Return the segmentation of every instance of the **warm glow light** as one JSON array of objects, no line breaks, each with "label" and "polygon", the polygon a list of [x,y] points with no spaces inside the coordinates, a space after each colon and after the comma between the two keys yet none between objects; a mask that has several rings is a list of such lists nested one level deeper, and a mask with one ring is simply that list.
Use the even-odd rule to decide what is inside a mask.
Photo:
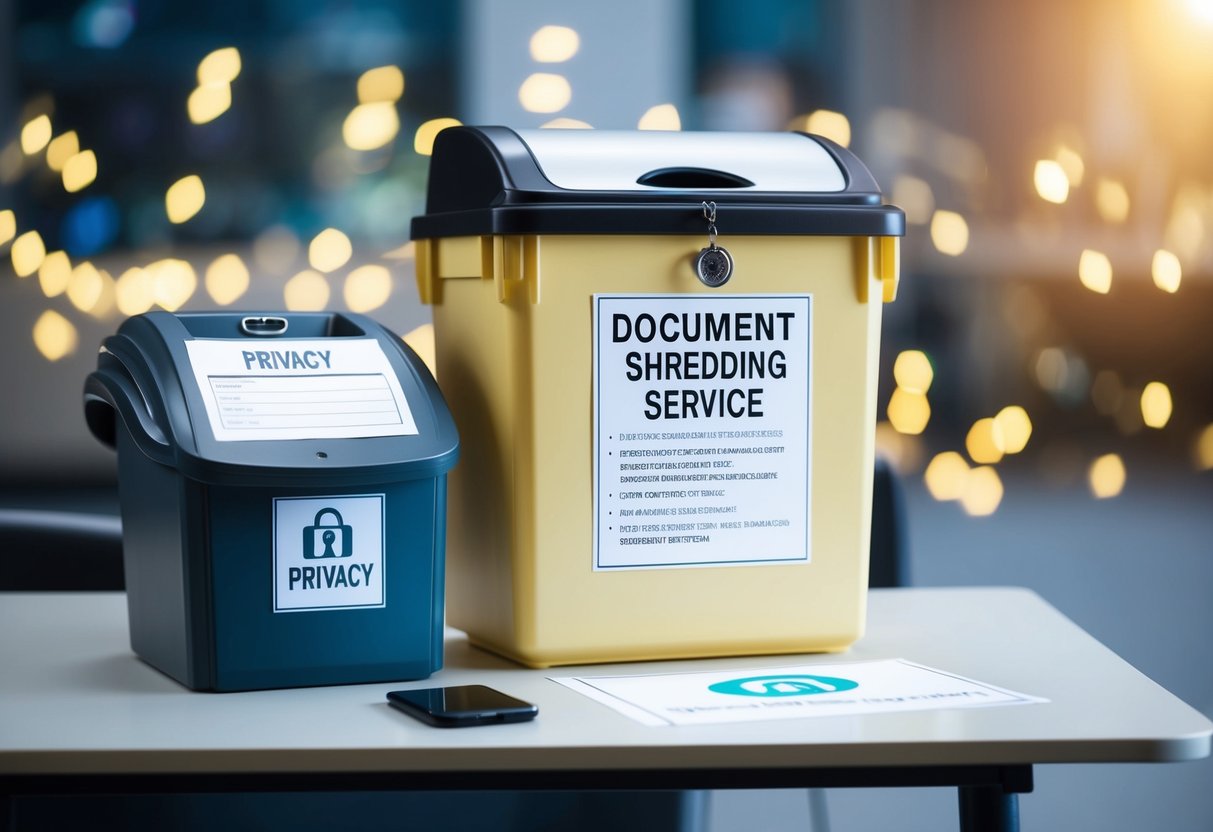
[{"label": "warm glow light", "polygon": [[352,256],[352,245],[348,237],[338,229],[332,228],[326,228],[314,237],[308,247],[308,259],[312,268],[320,272],[330,272],[346,264]]},{"label": "warm glow light", "polygon": [[347,146],[355,150],[366,151],[373,150],[386,146],[394,140],[400,130],[400,123],[394,102],[382,101],[357,105],[343,122],[342,133],[343,139]]},{"label": "warm glow light", "polygon": [[0,210],[0,245],[5,244],[15,236],[16,230],[16,219],[13,210]]},{"label": "warm glow light", "polygon": [[188,175],[174,183],[167,191],[165,201],[168,219],[175,224],[184,223],[197,214],[204,206],[206,197],[203,183],[199,175]]},{"label": "warm glow light", "polygon": [[65,163],[62,170],[62,181],[64,189],[71,193],[78,192],[94,182],[97,175],[97,161],[93,150],[84,150],[70,157]]},{"label": "warm glow light", "polygon": [[948,451],[936,455],[928,465],[924,473],[924,482],[932,496],[938,501],[958,500],[963,496],[970,469],[964,458],[958,452]]},{"label": "warm glow light", "polygon": [[1070,186],[1070,180],[1061,164],[1052,160],[1038,160],[1035,165],[1034,182],[1037,193],[1043,199],[1049,202],[1059,204],[1064,203],[1068,197]]},{"label": "warm glow light", "polygon": [[1111,263],[1106,255],[1094,250],[1084,249],[1080,255],[1079,268],[1079,276],[1081,284],[1095,293],[1107,294],[1111,288],[1113,273]]},{"label": "warm glow light", "polygon": [[10,252],[13,268],[18,277],[26,277],[37,271],[41,265],[46,255],[45,247],[42,239],[38,232],[31,230],[19,236],[14,240]]},{"label": "warm glow light", "polygon": [[1006,444],[1001,426],[994,418],[984,418],[976,421],[970,429],[966,437],[966,449],[974,462],[984,464],[994,464],[1001,460],[1006,450]]},{"label": "warm glow light", "polygon": [[437,374],[436,363],[435,335],[433,325],[428,323],[419,326],[403,336],[403,340],[422,360],[435,378]]},{"label": "warm glow light", "polygon": [[923,352],[916,350],[908,350],[900,353],[895,360],[893,370],[894,378],[898,386],[912,393],[927,393],[933,380],[933,369],[927,356]]},{"label": "warm glow light", "polygon": [[208,267],[205,273],[204,284],[209,295],[219,306],[227,306],[244,295],[250,284],[249,270],[239,256],[233,253],[229,253],[216,258]]},{"label": "warm glow light", "polygon": [[971,516],[987,516],[993,514],[999,506],[1004,493],[1003,485],[999,476],[994,468],[987,466],[981,466],[971,470],[966,477],[964,492],[960,499],[964,511]]},{"label": "warm glow light", "polygon": [[150,264],[146,270],[151,279],[153,302],[167,311],[175,312],[191,298],[197,287],[197,278],[194,269],[188,262],[175,259],[164,259]]},{"label": "warm glow light", "polygon": [[40,265],[38,271],[39,284],[42,291],[47,298],[59,296],[66,291],[70,282],[72,273],[72,265],[67,254],[62,251],[55,251],[47,254]]},{"label": "warm glow light", "polygon": [[906,390],[899,387],[893,391],[886,412],[890,423],[899,433],[917,435],[922,433],[929,421],[931,413],[929,403],[925,394]]},{"label": "warm glow light", "polygon": [[193,90],[187,101],[187,110],[190,121],[195,124],[202,124],[212,121],[230,108],[232,100],[230,85],[224,81],[200,86]]},{"label": "warm glow light", "polygon": [[1096,204],[1101,217],[1108,222],[1117,224],[1122,223],[1127,219],[1130,209],[1130,200],[1124,185],[1118,181],[1109,179],[1101,178],[1098,183],[1096,193]]},{"label": "warm glow light", "polygon": [[1034,366],[1034,372],[1037,382],[1044,390],[1055,393],[1064,389],[1069,379],[1068,361],[1065,353],[1062,349],[1055,347],[1043,348],[1038,354]]},{"label": "warm glow light", "polygon": [[47,147],[47,164],[54,172],[61,172],[69,159],[80,152],[78,137],[75,131],[69,131],[51,140]]},{"label": "warm glow light", "polygon": [[572,96],[571,86],[565,76],[548,73],[534,73],[524,80],[518,92],[518,98],[523,108],[529,112],[542,113],[554,113],[564,108],[570,103]]},{"label": "warm glow light", "polygon": [[993,418],[1001,434],[1003,445],[1003,451],[1007,454],[1016,454],[1024,450],[1032,432],[1032,424],[1029,416],[1023,406],[1013,405],[1004,408]]},{"label": "warm glow light", "polygon": [[1209,424],[1198,434],[1194,444],[1193,451],[1194,461],[1197,468],[1202,471],[1213,470],[1213,424]]},{"label": "warm glow light", "polygon": [[1157,429],[1164,428],[1172,415],[1173,405],[1171,393],[1167,385],[1161,382],[1154,381],[1146,385],[1140,398],[1142,418],[1146,426]]},{"label": "warm glow light", "polygon": [[1182,266],[1177,256],[1171,252],[1160,249],[1155,252],[1152,262],[1152,276],[1154,284],[1160,289],[1169,293],[1175,293],[1179,288],[1182,278]]},{"label": "warm glow light", "polygon": [[1075,150],[1063,145],[1058,151],[1056,155],[1057,162],[1063,170],[1071,187],[1079,187],[1084,179],[1085,166],[1081,156]]},{"label": "warm glow light", "polygon": [[52,126],[49,116],[43,114],[34,118],[23,126],[20,137],[21,147],[25,155],[33,155],[39,152],[48,145],[52,137]]},{"label": "warm glow light", "polygon": [[33,329],[33,340],[36,348],[48,360],[54,362],[75,351],[78,341],[77,330],[71,322],[59,313],[48,309],[37,320]]},{"label": "warm glow light", "polygon": [[558,117],[540,125],[541,128],[558,129],[593,129],[591,124],[582,120],[566,117]]},{"label": "warm glow light", "polygon": [[104,288],[104,280],[100,272],[89,262],[85,261],[81,263],[72,270],[68,286],[66,291],[69,301],[79,310],[86,313],[94,310],[101,299]]},{"label": "warm glow light", "polygon": [[284,301],[288,310],[295,311],[322,311],[329,301],[330,289],[324,276],[317,271],[305,270],[300,272],[288,280],[284,288]]},{"label": "warm glow light", "polygon": [[657,130],[676,131],[681,130],[681,122],[679,114],[674,104],[665,103],[651,107],[641,117],[637,126],[639,130]]},{"label": "warm glow light", "polygon": [[547,25],[542,27],[533,34],[529,42],[530,53],[533,60],[543,63],[557,63],[569,60],[579,51],[580,39],[576,31],[568,27],[552,25]]},{"label": "warm glow light", "polygon": [[410,260],[415,258],[416,250],[416,241],[410,241],[399,247],[386,252],[381,255],[383,259],[396,260]]},{"label": "warm glow light", "polygon": [[805,123],[806,132],[825,137],[844,147],[848,147],[852,137],[851,125],[848,119],[843,113],[823,109],[819,109],[810,114]]},{"label": "warm glow light", "polygon": [[903,209],[908,223],[922,225],[930,221],[935,209],[935,200],[931,187],[925,180],[909,175],[899,175],[894,179],[891,197],[892,202]]},{"label": "warm glow light", "polygon": [[1091,492],[1096,498],[1103,499],[1115,497],[1122,492],[1126,479],[1126,471],[1121,457],[1116,454],[1107,454],[1097,458],[1091,465],[1088,472],[1088,481]]},{"label": "warm glow light", "polygon": [[385,266],[371,264],[362,266],[350,272],[345,281],[343,289],[343,295],[346,306],[352,311],[361,313],[371,311],[380,307],[389,299],[392,289],[392,282],[389,270]]},{"label": "warm glow light", "polygon": [[405,85],[405,75],[399,67],[392,65],[388,65],[366,70],[359,78],[357,82],[357,94],[359,102],[363,104],[378,102],[396,102],[403,96]]},{"label": "warm glow light", "polygon": [[1206,223],[1205,212],[1207,204],[1203,189],[1194,183],[1186,183],[1175,197],[1165,232],[1167,248],[1190,260],[1199,258],[1206,236]]},{"label": "warm glow light", "polygon": [[204,57],[197,67],[197,79],[200,87],[210,84],[230,84],[241,72],[242,65],[240,53],[235,47],[227,47],[213,51]]},{"label": "warm glow light", "polygon": [[155,301],[154,283],[150,275],[142,268],[132,268],[121,274],[116,283],[116,304],[119,311],[123,314],[129,316],[137,315],[147,311]]},{"label": "warm glow light", "polygon": [[462,125],[459,120],[452,118],[438,118],[424,122],[417,130],[414,139],[414,149],[420,155],[428,156],[432,155],[434,143],[438,134],[444,129]]},{"label": "warm glow light", "polygon": [[955,212],[943,210],[937,210],[932,217],[930,229],[932,241],[938,251],[949,256],[957,256],[961,254],[967,249],[969,238],[969,229],[964,217]]},{"label": "warm glow light", "polygon": [[1197,19],[1206,24],[1213,24],[1213,1],[1209,0],[1187,0],[1187,5],[1190,11]]}]

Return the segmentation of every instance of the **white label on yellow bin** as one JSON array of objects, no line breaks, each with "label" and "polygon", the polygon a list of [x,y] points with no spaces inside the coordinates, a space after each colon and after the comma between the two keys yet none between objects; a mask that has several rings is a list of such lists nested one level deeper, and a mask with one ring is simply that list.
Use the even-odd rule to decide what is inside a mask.
[{"label": "white label on yellow bin", "polygon": [[384,606],[384,494],[273,498],[274,575],[274,613]]},{"label": "white label on yellow bin", "polygon": [[811,296],[807,294],[705,295],[594,295],[594,570],[605,570],[801,562],[810,561]]},{"label": "white label on yellow bin", "polygon": [[410,408],[394,371],[378,342],[373,339],[263,340],[196,339],[184,342],[216,441],[313,439],[411,435],[418,433]]}]

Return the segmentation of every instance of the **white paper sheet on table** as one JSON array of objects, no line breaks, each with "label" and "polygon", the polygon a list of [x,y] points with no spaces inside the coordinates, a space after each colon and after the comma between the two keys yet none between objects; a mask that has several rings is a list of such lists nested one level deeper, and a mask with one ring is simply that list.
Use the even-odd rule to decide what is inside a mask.
[{"label": "white paper sheet on table", "polygon": [[562,677],[548,677],[643,724],[655,726],[704,724],[829,716],[845,716],[949,708],[966,708],[1041,703],[1049,700],[1013,691],[901,659],[827,664],[813,664],[653,675]]}]

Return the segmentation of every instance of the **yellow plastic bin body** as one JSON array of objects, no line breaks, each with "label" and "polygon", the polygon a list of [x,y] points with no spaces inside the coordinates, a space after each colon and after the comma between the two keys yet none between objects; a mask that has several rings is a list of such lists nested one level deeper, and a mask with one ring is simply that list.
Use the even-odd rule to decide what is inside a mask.
[{"label": "yellow plastic bin body", "polygon": [[[462,463],[449,475],[448,623],[466,631],[473,642],[531,666],[729,655],[842,650],[862,635],[865,617],[878,353],[882,303],[893,299],[898,281],[898,236],[904,226],[901,213],[885,205],[868,225],[887,234],[730,234],[730,207],[739,196],[703,194],[701,189],[675,193],[689,228],[701,224],[705,233],[566,233],[570,220],[524,217],[537,233],[425,235],[433,229],[416,223],[418,278],[423,301],[433,306],[438,381],[456,419],[463,446]],[[594,377],[596,297],[620,295],[636,298],[713,297],[724,299],[735,296],[811,296],[807,494],[806,557],[792,562],[625,569],[595,569],[595,483],[614,490],[595,470],[597,448]],[[692,261],[708,243],[701,202],[717,202],[719,239],[736,264],[731,281],[711,288],[697,278]],[[498,128],[461,128],[439,137],[430,189],[452,187],[440,171],[443,138],[452,139],[451,154],[466,152],[468,142],[498,148],[508,172],[513,132]],[[668,516],[648,528],[671,527]]]}]

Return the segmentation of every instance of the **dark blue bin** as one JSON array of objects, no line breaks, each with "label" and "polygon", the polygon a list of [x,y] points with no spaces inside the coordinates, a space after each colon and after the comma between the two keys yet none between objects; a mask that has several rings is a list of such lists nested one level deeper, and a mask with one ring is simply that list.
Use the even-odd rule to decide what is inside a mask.
[{"label": "dark blue bin", "polygon": [[132,648],[142,659],[192,689],[222,691],[426,678],[442,665],[446,474],[458,456],[458,435],[447,407],[428,369],[399,338],[364,316],[349,314],[173,314],[154,312],[128,319],[101,347],[97,369],[85,381],[85,417],[94,436],[117,449],[126,580]]}]

